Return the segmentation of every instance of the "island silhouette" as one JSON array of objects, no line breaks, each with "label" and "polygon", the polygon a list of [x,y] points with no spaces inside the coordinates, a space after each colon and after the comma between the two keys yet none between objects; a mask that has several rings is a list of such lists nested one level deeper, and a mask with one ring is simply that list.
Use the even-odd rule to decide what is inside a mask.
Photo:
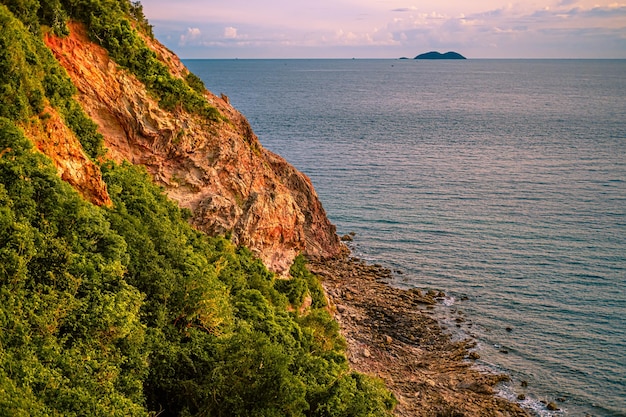
[{"label": "island silhouette", "polygon": [[435,51],[424,53],[418,55],[413,59],[429,59],[433,60],[438,59],[456,59],[454,60],[461,59],[466,59],[464,56],[456,52],[450,51],[442,54],[442,53]]}]

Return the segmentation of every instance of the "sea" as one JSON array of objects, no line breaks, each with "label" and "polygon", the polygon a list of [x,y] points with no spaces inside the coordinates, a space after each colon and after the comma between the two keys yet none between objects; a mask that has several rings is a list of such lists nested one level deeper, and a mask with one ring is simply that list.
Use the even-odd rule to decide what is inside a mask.
[{"label": "sea", "polygon": [[[351,248],[356,256],[394,270],[393,286],[443,290],[447,295],[438,310],[442,324],[454,337],[470,337],[477,340],[478,368],[508,374],[512,379],[498,387],[498,394],[517,402],[538,416],[626,416],[626,60],[495,60],[431,61],[394,59],[298,60],[232,60],[184,60],[189,69],[200,77],[211,92],[228,95],[231,103],[247,117],[264,147],[279,154],[310,177],[327,212],[340,234],[355,233]],[[552,401],[560,410],[549,410],[546,404]]]}]

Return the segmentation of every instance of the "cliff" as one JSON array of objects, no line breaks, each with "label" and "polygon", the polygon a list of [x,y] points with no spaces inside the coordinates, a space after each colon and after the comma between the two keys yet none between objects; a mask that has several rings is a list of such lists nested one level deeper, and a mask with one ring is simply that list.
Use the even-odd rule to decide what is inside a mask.
[{"label": "cliff", "polygon": [[[280,157],[262,148],[246,119],[224,99],[205,91],[203,96],[222,116],[220,120],[209,121],[182,108],[164,110],[142,82],[110,59],[106,50],[90,41],[83,24],[69,23],[69,36],[60,37],[51,33],[45,34],[44,41],[67,72],[79,91],[78,100],[88,115],[97,123],[99,132],[104,136],[108,157],[118,162],[124,161],[145,166],[156,182],[164,188],[168,196],[193,213],[191,221],[197,228],[210,234],[230,234],[234,243],[249,247],[270,269],[281,273],[287,271],[295,256],[302,252],[313,258],[333,257],[342,252],[343,248],[332,225],[329,221],[309,179]],[[189,72],[176,56],[155,40],[145,36],[144,40],[175,77],[184,78]],[[71,184],[79,181],[66,170],[62,174]]]}]

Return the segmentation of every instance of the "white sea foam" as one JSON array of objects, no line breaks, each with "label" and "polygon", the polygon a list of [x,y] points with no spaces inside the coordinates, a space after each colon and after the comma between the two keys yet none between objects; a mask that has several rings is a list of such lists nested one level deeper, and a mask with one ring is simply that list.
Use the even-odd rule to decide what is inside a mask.
[{"label": "white sea foam", "polygon": [[555,410],[548,410],[545,404],[538,399],[528,395],[522,400],[518,400],[518,395],[510,384],[501,384],[495,394],[510,401],[518,403],[522,407],[540,417],[553,417],[566,416],[568,415],[567,410],[563,409]]},{"label": "white sea foam", "polygon": [[456,298],[453,296],[445,296],[441,302],[444,306],[450,307],[454,305],[456,301]]}]

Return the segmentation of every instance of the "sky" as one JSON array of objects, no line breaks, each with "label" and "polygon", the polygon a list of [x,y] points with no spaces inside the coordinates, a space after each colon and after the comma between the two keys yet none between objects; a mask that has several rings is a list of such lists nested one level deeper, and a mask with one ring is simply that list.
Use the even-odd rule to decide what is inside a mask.
[{"label": "sky", "polygon": [[524,0],[508,2],[504,0],[310,0],[305,2],[297,0],[142,0],[145,15],[153,26],[156,37],[182,58],[386,58],[413,57],[421,53],[434,50],[442,52],[456,51],[469,58],[626,58],[626,0]]}]

